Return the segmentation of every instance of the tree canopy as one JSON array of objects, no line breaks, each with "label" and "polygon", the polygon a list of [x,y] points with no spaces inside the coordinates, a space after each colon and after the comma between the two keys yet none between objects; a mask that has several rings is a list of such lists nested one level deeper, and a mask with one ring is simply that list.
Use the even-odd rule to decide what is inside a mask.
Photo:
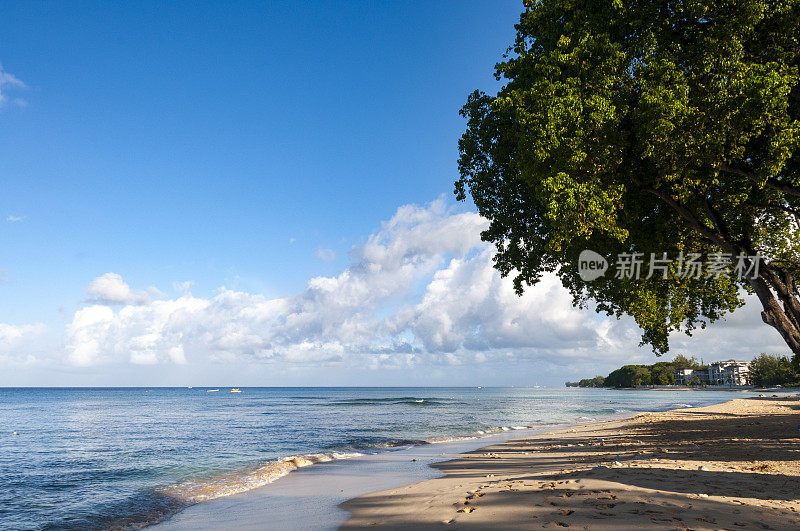
[{"label": "tree canopy", "polygon": [[797,385],[800,380],[800,376],[796,369],[788,358],[784,356],[768,355],[762,353],[751,361],[749,375],[750,383],[757,386],[790,385]]},{"label": "tree canopy", "polygon": [[565,382],[566,387],[599,388],[606,386],[604,382],[605,381],[604,377],[600,376],[595,377],[590,379],[582,379],[577,382]]},{"label": "tree canopy", "polygon": [[647,385],[651,385],[651,371],[647,366],[641,365],[626,365],[610,373],[605,379],[605,385],[609,387],[633,387]]},{"label": "tree canopy", "polygon": [[[796,356],[800,354],[800,304],[796,282],[800,263],[800,0],[672,1],[612,1],[542,0],[525,2],[513,47],[496,66],[495,76],[504,83],[496,96],[474,91],[462,109],[468,127],[459,142],[459,175],[455,194],[463,201],[468,193],[490,226],[481,236],[496,246],[495,265],[503,275],[512,274],[518,294],[549,271],[558,275],[579,306],[595,300],[597,311],[618,316],[629,313],[643,330],[642,340],[660,354],[669,350],[669,334],[677,329],[690,333],[742,305],[741,288],[756,294],[763,308],[762,319],[777,329]],[[611,260],[622,253],[640,253],[644,257],[682,257],[649,278],[610,274],[589,282],[582,279],[576,266],[580,253],[588,248]],[[683,274],[683,256],[719,257],[727,267],[695,276]],[[748,266],[753,275],[741,277],[736,264]],[[759,254],[767,260],[759,264],[748,258]]]}]

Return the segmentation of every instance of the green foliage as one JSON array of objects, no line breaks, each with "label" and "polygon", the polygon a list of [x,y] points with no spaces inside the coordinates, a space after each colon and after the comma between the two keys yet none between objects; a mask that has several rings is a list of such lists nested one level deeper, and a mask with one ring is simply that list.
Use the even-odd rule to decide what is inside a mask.
[{"label": "green foliage", "polygon": [[651,385],[652,374],[648,367],[644,365],[627,365],[611,372],[605,379],[606,387],[631,387]]},{"label": "green foliage", "polygon": [[791,385],[799,380],[800,376],[790,360],[786,356],[768,355],[762,353],[753,360],[750,367],[750,384],[759,386]]},{"label": "green foliage", "polygon": [[577,382],[566,382],[566,387],[631,387],[653,385],[675,385],[674,373],[680,369],[700,369],[705,367],[698,362],[696,358],[687,358],[683,355],[679,355],[669,362],[659,362],[652,365],[626,365],[612,372],[605,378],[598,376],[592,379],[584,379]]},{"label": "green foliage", "polygon": [[565,386],[570,387],[596,388],[604,387],[604,381],[605,379],[601,376],[597,376],[590,379],[582,379],[578,382],[566,382]]},{"label": "green foliage", "polygon": [[651,378],[651,385],[675,385],[675,380],[674,376],[675,368],[673,363],[667,362],[659,362],[650,366]]},{"label": "green foliage", "polygon": [[[764,320],[779,330],[790,347],[800,353],[800,304],[795,279],[800,272],[800,209],[800,0],[764,0],[621,3],[616,1],[527,0],[512,51],[496,67],[496,77],[506,82],[496,96],[473,92],[461,112],[469,123],[459,143],[460,178],[456,183],[456,196],[463,201],[469,192],[480,213],[491,221],[482,238],[496,245],[495,265],[503,275],[513,274],[517,292],[538,281],[545,272],[556,273],[581,307],[594,299],[598,313],[632,316],[643,331],[642,339],[660,355],[669,349],[668,335],[677,329],[689,333],[741,306],[740,289],[754,290],[765,307]],[[613,259],[620,253],[641,252],[646,256],[720,252],[751,255],[758,251],[772,260],[756,280],[745,282],[730,273],[714,278],[687,278],[676,275],[675,263],[666,280],[657,274],[648,279],[613,279]],[[612,273],[592,282],[582,281],[575,266],[581,250],[592,249],[611,261]]]},{"label": "green foliage", "polygon": [[692,369],[696,370],[698,369],[707,368],[705,366],[700,364],[695,357],[687,358],[682,355],[677,355],[672,362],[673,372],[677,370],[684,369]]}]

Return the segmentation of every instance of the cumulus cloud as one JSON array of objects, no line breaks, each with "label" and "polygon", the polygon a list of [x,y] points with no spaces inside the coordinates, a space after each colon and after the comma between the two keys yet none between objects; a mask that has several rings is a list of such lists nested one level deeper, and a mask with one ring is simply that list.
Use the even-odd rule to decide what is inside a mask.
[{"label": "cumulus cloud", "polygon": [[756,295],[746,295],[745,306],[709,327],[705,329],[695,331],[691,337],[681,334],[674,334],[670,337],[672,350],[676,353],[682,353],[704,359],[706,362],[734,358],[747,361],[760,352],[792,355],[776,330],[762,322],[760,313],[762,309]]},{"label": "cumulus cloud", "polygon": [[[188,293],[175,299],[152,301],[146,292],[134,292],[119,274],[108,273],[94,280],[86,290],[96,303],[77,312],[65,332],[65,343],[69,358],[74,364],[86,365],[123,358],[134,363],[181,362],[193,356],[222,360],[245,356],[296,363],[337,363],[351,356],[401,351],[409,355],[415,348],[410,340],[392,332],[377,315],[382,308],[413,294],[418,282],[441,266],[448,255],[464,255],[480,243],[478,233],[486,222],[474,213],[451,213],[442,199],[424,207],[404,206],[362,245],[351,250],[351,264],[337,276],[310,278],[305,290],[291,297],[273,299],[223,288],[212,298],[197,298]],[[112,309],[112,305],[124,305],[119,310]]]},{"label": "cumulus cloud", "polygon": [[[614,350],[631,340],[615,331],[615,326],[571,305],[571,299],[555,277],[547,276],[538,287],[518,298],[507,279],[502,279],[492,266],[492,249],[478,237],[488,222],[473,212],[455,212],[442,198],[425,206],[405,205],[362,244],[351,249],[349,266],[336,276],[311,278],[303,291],[291,297],[273,299],[223,288],[211,298],[197,298],[187,292],[175,299],[151,301],[144,292],[133,292],[120,276],[110,273],[93,281],[88,290],[98,303],[79,310],[67,328],[65,343],[70,361],[81,366],[121,359],[137,364],[184,363],[198,358],[217,360],[254,359],[294,364],[315,363],[356,363],[379,367],[408,367],[428,363],[458,364],[467,361],[507,360],[534,357],[573,358],[595,356],[598,349]],[[125,305],[116,311],[113,304]]]},{"label": "cumulus cloud", "polygon": [[163,293],[154,287],[150,287],[145,291],[138,291],[134,292],[119,274],[109,272],[97,278],[90,283],[86,290],[87,294],[93,302],[109,305],[121,304],[123,305],[136,304],[134,305],[151,303],[151,298],[156,298],[163,297]]},{"label": "cumulus cloud", "polygon": [[44,349],[45,336],[47,329],[44,324],[23,325],[18,326],[0,323],[0,367],[17,367],[33,365],[40,361],[41,353]]},{"label": "cumulus cloud", "polygon": [[538,286],[521,297],[516,295],[510,282],[501,278],[492,266],[493,249],[485,247],[472,258],[453,258],[446,268],[438,270],[427,287],[420,303],[397,312],[391,322],[392,329],[397,331],[410,330],[428,352],[449,352],[466,351],[483,352],[501,349],[518,352],[557,352],[569,356],[600,346],[603,341],[602,328],[590,313],[572,308],[570,296],[555,276],[546,275]]},{"label": "cumulus cloud", "polygon": [[[7,93],[9,89],[22,89],[26,87],[25,83],[24,83],[9,72],[4,71],[2,66],[0,63],[0,106],[4,105],[8,100]],[[15,98],[14,103],[20,106],[28,105],[26,101],[20,98]]]},{"label": "cumulus cloud", "polygon": [[[329,365],[381,368],[412,368],[493,362],[510,363],[538,360],[539,366],[574,374],[578,369],[602,372],[623,362],[653,362],[649,350],[638,346],[640,333],[630,318],[618,320],[573,307],[569,295],[555,276],[549,275],[519,298],[513,291],[510,279],[502,279],[492,265],[493,249],[478,237],[488,222],[475,213],[456,211],[441,199],[424,206],[404,205],[362,244],[351,248],[349,265],[337,275],[310,278],[304,290],[289,297],[277,298],[223,288],[210,297],[194,297],[187,283],[174,286],[181,294],[170,299],[131,288],[118,274],[108,273],[92,281],[87,289],[92,301],[74,314],[63,335],[64,358],[77,367],[119,362],[141,365],[252,361],[290,366]],[[779,336],[758,320],[757,305],[687,340],[682,335],[672,338],[676,349],[710,359],[737,357],[748,359],[768,347],[784,353]]]}]

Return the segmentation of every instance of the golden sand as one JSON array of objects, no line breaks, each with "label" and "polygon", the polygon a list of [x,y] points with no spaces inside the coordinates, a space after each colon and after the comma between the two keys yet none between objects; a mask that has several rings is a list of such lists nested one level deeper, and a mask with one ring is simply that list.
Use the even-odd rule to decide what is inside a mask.
[{"label": "golden sand", "polygon": [[460,528],[471,529],[586,529],[609,530],[660,529],[800,529],[800,396],[739,399],[708,407],[642,414],[628,419],[586,424],[483,448],[435,466],[447,475],[436,479],[356,498],[341,505],[352,514],[343,529],[363,528],[426,529]]}]

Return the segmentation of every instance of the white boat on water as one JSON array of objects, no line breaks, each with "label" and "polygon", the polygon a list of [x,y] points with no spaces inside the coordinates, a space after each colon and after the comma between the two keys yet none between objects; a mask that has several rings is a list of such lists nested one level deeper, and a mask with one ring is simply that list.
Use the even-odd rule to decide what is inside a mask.
[{"label": "white boat on water", "polygon": [[233,388],[229,391],[232,393],[241,393],[242,391],[238,388]]},{"label": "white boat on water", "polygon": [[219,392],[219,389],[207,389],[206,392]]}]

